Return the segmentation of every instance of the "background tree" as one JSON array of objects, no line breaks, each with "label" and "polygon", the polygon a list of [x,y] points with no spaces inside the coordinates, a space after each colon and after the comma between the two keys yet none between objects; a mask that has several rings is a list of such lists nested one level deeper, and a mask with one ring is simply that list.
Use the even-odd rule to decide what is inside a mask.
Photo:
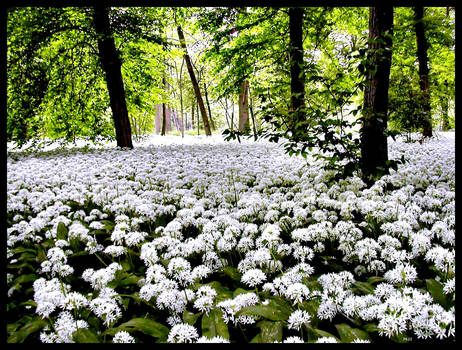
[{"label": "background tree", "polygon": [[370,10],[367,79],[366,88],[364,94],[364,99],[363,118],[361,130],[361,169],[365,177],[376,176],[387,171],[388,153],[387,135],[388,105],[388,91],[392,52],[393,16],[393,7],[371,7]]}]

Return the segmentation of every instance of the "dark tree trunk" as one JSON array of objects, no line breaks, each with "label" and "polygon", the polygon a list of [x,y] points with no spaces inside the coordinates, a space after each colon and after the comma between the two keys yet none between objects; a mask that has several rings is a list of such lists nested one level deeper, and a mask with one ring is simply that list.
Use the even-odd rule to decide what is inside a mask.
[{"label": "dark tree trunk", "polygon": [[361,138],[360,142],[361,154],[360,166],[365,178],[383,172],[387,171],[388,152],[387,137],[386,132],[388,116],[388,99],[389,79],[392,53],[393,7],[371,7],[369,17],[369,33],[367,79],[366,87],[364,93],[363,118],[364,118],[361,130]]},{"label": "dark tree trunk", "polygon": [[194,72],[190,57],[187,52],[186,42],[184,36],[181,26],[178,26],[177,29],[180,43],[184,51],[184,57],[191,80],[195,93],[199,106],[201,112],[204,125],[205,132],[207,136],[211,135],[210,125],[208,120],[206,110],[203,101],[199,86]]},{"label": "dark tree trunk", "polygon": [[424,9],[421,5],[420,7],[414,7],[415,25],[415,29],[417,45],[417,56],[419,64],[419,83],[422,96],[422,116],[423,124],[422,137],[432,137],[431,107],[430,106],[430,94],[429,77],[428,58],[427,54],[428,44],[425,34],[425,30],[423,21]]},{"label": "dark tree trunk", "polygon": [[108,9],[100,6],[95,6],[94,11],[94,22],[95,30],[98,35],[98,42],[99,58],[105,73],[106,81],[108,89],[116,136],[117,145],[121,147],[133,148],[130,122],[126,103],[124,86],[121,71],[121,62],[115,44],[110,27]]},{"label": "dark tree trunk", "polygon": [[[166,104],[164,101],[162,104],[162,123],[161,132],[161,136],[165,136],[166,134],[166,125],[167,121],[166,112]],[[162,80],[162,82],[164,89],[165,90],[166,90],[166,86],[165,73]]]},{"label": "dark tree trunk", "polygon": [[195,107],[195,102],[193,97],[192,101],[191,110],[192,117],[191,118],[191,123],[193,131],[195,127],[194,113]]},{"label": "dark tree trunk", "polygon": [[449,130],[449,109],[448,88],[448,84],[446,80],[445,79],[444,85],[445,87],[443,95],[441,98],[442,118],[442,130],[445,131]]},{"label": "dark tree trunk", "polygon": [[254,135],[254,139],[257,140],[257,131],[254,114],[253,111],[253,104],[252,97],[250,93],[250,88],[249,83],[247,87],[248,89],[248,94],[250,103],[249,106],[250,114],[252,121],[253,131]]},{"label": "dark tree trunk", "polygon": [[249,125],[248,99],[248,80],[246,79],[242,82],[241,86],[241,90],[239,96],[239,131],[242,132],[248,131]]},{"label": "dark tree trunk", "polygon": [[294,122],[304,120],[304,113],[303,109],[305,105],[304,98],[305,100],[305,83],[303,53],[303,23],[304,9],[299,7],[295,8],[289,8],[289,24],[290,40],[289,53],[291,97],[291,107],[295,118]]},{"label": "dark tree trunk", "polygon": [[213,119],[212,116],[210,105],[208,97],[207,87],[205,81],[204,84],[204,91],[207,107],[208,112],[208,116],[210,120],[212,130],[216,130],[216,127]]}]

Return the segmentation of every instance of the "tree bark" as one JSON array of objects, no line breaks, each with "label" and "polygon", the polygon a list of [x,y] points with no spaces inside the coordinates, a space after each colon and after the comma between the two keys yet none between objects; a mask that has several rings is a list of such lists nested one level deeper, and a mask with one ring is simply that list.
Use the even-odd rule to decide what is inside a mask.
[{"label": "tree bark", "polygon": [[417,56],[419,64],[419,83],[422,96],[422,116],[423,124],[422,137],[432,137],[431,109],[430,104],[430,92],[429,77],[428,58],[427,54],[428,44],[425,34],[425,30],[423,21],[424,11],[424,7],[420,6],[414,8],[415,28],[417,47]]},{"label": "tree bark", "polygon": [[238,131],[243,132],[248,131],[249,125],[248,99],[248,80],[244,79],[241,86],[241,90],[239,96],[239,126]]},{"label": "tree bark", "polygon": [[207,87],[205,82],[205,80],[203,84],[204,86],[204,91],[207,107],[208,113],[208,117],[209,117],[212,130],[216,130],[216,127],[213,119],[212,116],[210,105],[208,97]]},{"label": "tree bark", "polygon": [[303,110],[305,106],[305,83],[303,53],[303,23],[304,9],[299,7],[295,8],[289,8],[289,32],[290,40],[289,53],[291,97],[291,107],[295,118],[294,122],[305,120],[305,115]]},{"label": "tree bark", "polygon": [[[165,136],[166,134],[166,124],[167,120],[166,113],[166,106],[165,102],[162,102],[162,121],[161,132],[161,136]],[[162,83],[164,88],[164,92],[166,90],[166,86],[165,73],[162,79]]]},{"label": "tree bark", "polygon": [[101,6],[94,6],[94,27],[98,37],[98,48],[99,58],[105,74],[112,112],[116,136],[117,145],[121,147],[133,148],[131,132],[131,127],[126,103],[124,86],[121,71],[121,61],[117,52],[109,21],[108,9]]},{"label": "tree bark", "polygon": [[446,80],[445,79],[444,85],[445,87],[443,95],[441,98],[442,118],[442,130],[444,131],[448,131],[449,129],[449,101],[447,93],[448,93],[448,84]]},{"label": "tree bark", "polygon": [[386,173],[387,169],[388,153],[387,136],[386,132],[388,116],[388,98],[389,80],[392,52],[393,7],[371,7],[369,14],[369,33],[367,79],[366,87],[364,92],[363,117],[362,127],[360,133],[360,140],[361,158],[360,163],[361,169],[365,178],[380,172]]},{"label": "tree bark", "polygon": [[257,129],[255,121],[255,119],[253,111],[253,104],[252,97],[250,93],[250,85],[249,84],[247,85],[249,100],[250,102],[249,106],[250,114],[252,121],[253,131],[254,135],[254,139],[257,140]]},{"label": "tree bark", "polygon": [[206,110],[203,101],[199,86],[196,78],[190,58],[187,51],[186,43],[183,32],[181,26],[178,26],[177,29],[180,43],[184,51],[184,57],[194,90],[199,106],[203,121],[206,135],[209,136],[211,135],[210,125],[208,120]]}]

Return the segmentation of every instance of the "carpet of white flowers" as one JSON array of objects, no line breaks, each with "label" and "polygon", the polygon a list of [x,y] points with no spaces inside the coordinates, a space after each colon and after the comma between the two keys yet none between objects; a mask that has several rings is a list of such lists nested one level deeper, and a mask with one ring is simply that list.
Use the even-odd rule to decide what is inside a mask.
[{"label": "carpet of white flowers", "polygon": [[37,153],[9,153],[7,160],[7,324],[8,342],[224,342],[381,342],[455,341],[455,138],[441,135],[422,144],[389,141],[389,158],[399,158],[403,153],[408,162],[367,188],[358,176],[335,182],[313,157],[288,157],[280,146],[262,142],[225,142],[216,137],[204,138],[156,137],[154,142],[139,143],[132,151],[108,147],[73,148]]}]

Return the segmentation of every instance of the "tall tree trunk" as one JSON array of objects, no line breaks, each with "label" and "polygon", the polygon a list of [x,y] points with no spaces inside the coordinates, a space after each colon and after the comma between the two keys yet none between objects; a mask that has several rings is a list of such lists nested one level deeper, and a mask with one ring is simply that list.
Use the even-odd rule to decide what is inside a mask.
[{"label": "tall tree trunk", "polygon": [[200,134],[200,126],[199,111],[199,105],[200,104],[196,103],[196,107],[197,123],[197,130],[199,136]]},{"label": "tall tree trunk", "polygon": [[195,107],[195,102],[193,97],[191,107],[191,113],[192,115],[191,120],[191,124],[193,131],[195,127],[194,113]]},{"label": "tall tree trunk", "polygon": [[449,109],[448,88],[448,84],[446,80],[445,80],[444,84],[445,88],[443,94],[441,98],[442,120],[442,130],[445,131],[449,130]]},{"label": "tall tree trunk", "polygon": [[204,91],[207,107],[208,113],[208,117],[209,117],[212,130],[215,131],[216,129],[216,127],[213,119],[212,116],[210,105],[208,97],[207,87],[205,82],[205,80],[203,84],[204,86]]},{"label": "tall tree trunk", "polygon": [[250,114],[252,121],[253,131],[254,135],[254,139],[257,140],[257,130],[255,122],[255,119],[253,111],[253,102],[252,97],[250,91],[250,85],[248,84],[247,86],[248,90],[248,94],[250,103],[249,106]]},{"label": "tall tree trunk", "polygon": [[121,70],[121,62],[118,53],[116,49],[114,40],[110,26],[108,9],[101,6],[94,6],[94,24],[95,30],[98,35],[98,50],[99,58],[105,74],[112,112],[116,136],[117,145],[121,147],[133,148],[131,133],[131,127],[126,103],[124,87]]},{"label": "tall tree trunk", "polygon": [[239,131],[241,132],[248,131],[249,125],[248,99],[248,80],[244,79],[241,86],[241,90],[239,96],[239,103],[238,101],[239,109]]},{"label": "tall tree trunk", "polygon": [[[167,121],[166,112],[166,103],[164,102],[162,102],[162,121],[161,136],[165,136],[166,134],[166,125]],[[166,91],[166,87],[165,72],[164,75],[162,79],[162,83],[164,88],[164,91]]]},{"label": "tall tree trunk", "polygon": [[390,73],[392,51],[393,13],[393,7],[371,7],[369,13],[369,33],[367,83],[364,93],[363,117],[364,117],[360,134],[361,159],[360,164],[364,177],[367,178],[371,175],[375,175],[381,171],[387,172],[388,150],[386,130],[387,125],[389,77]]},{"label": "tall tree trunk", "polygon": [[430,104],[430,94],[429,77],[428,58],[427,54],[428,44],[425,34],[425,30],[423,21],[424,13],[424,6],[414,7],[415,28],[417,47],[417,56],[419,64],[419,83],[422,96],[422,114],[423,124],[422,137],[432,137],[431,109]]},{"label": "tall tree trunk", "polygon": [[231,121],[231,131],[235,130],[234,129],[234,103],[232,95],[231,98],[231,119],[230,117]]},{"label": "tall tree trunk", "polygon": [[204,125],[205,132],[207,136],[211,135],[210,125],[208,120],[206,111],[198,83],[192,66],[191,60],[188,54],[187,50],[186,43],[183,32],[181,26],[178,26],[177,29],[180,43],[184,51],[184,57],[191,80],[195,93],[199,106],[201,112]]},{"label": "tall tree trunk", "polygon": [[305,120],[305,114],[303,110],[305,106],[305,82],[303,54],[303,23],[304,9],[299,7],[295,8],[289,8],[289,32],[290,40],[289,53],[291,97],[291,107],[294,114],[294,126],[299,121]]},{"label": "tall tree trunk", "polygon": [[180,99],[181,117],[181,131],[182,137],[184,137],[185,123],[184,119],[183,102],[183,91],[182,72],[184,63],[184,59],[183,58],[180,70],[180,76],[179,74],[180,80],[180,85],[179,83],[180,93]]}]

